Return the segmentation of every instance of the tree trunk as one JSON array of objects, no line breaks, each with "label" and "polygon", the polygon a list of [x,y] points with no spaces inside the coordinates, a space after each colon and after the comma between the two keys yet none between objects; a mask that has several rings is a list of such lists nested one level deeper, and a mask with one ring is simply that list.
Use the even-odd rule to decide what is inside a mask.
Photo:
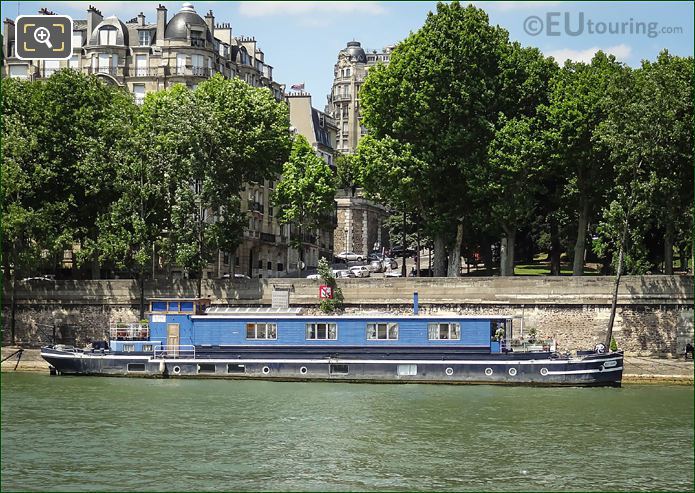
[{"label": "tree trunk", "polygon": [[550,218],[550,238],[551,242],[550,251],[550,276],[561,276],[561,247],[559,235],[559,230],[557,222],[554,218]]},{"label": "tree trunk", "polygon": [[673,225],[670,221],[666,226],[666,229],[664,237],[664,274],[669,275],[673,275]]},{"label": "tree trunk", "polygon": [[420,277],[420,261],[421,263],[420,254],[421,250],[419,224],[416,229],[416,247],[417,251],[415,261],[416,259],[416,277]]},{"label": "tree trunk", "polygon": [[92,279],[97,280],[101,278],[101,271],[100,267],[101,267],[99,262],[98,259],[93,259],[91,262],[91,275]]},{"label": "tree trunk", "polygon": [[139,320],[143,320],[145,317],[145,296],[144,291],[145,293],[144,280],[144,266],[141,266],[138,281],[140,294],[139,305]]},{"label": "tree trunk", "polygon": [[301,226],[298,226],[298,233],[299,237],[298,242],[298,260],[297,264],[298,272],[298,278],[302,278],[302,255],[303,243],[302,230]]},{"label": "tree trunk", "polygon": [[197,282],[197,297],[199,300],[202,296],[202,279],[203,271],[202,268],[198,275]]},{"label": "tree trunk", "polygon": [[501,239],[500,270],[500,276],[514,276],[514,261],[515,239],[516,231],[512,228],[504,226],[505,235]]},{"label": "tree trunk", "polygon": [[407,235],[406,226],[407,228],[407,213],[404,207],[403,218],[403,223],[402,246],[402,264],[401,269],[402,273],[402,277],[407,277],[406,262]]},{"label": "tree trunk", "polygon": [[435,236],[434,241],[434,264],[433,269],[435,277],[446,277],[446,247],[443,233],[440,233]]},{"label": "tree trunk", "polygon": [[578,220],[577,237],[574,251],[573,276],[579,276],[583,275],[585,250],[586,246],[586,239],[589,210],[589,202],[583,199]]},{"label": "tree trunk", "polygon": [[492,273],[493,261],[492,254],[491,245],[487,238],[484,238],[481,242],[481,253],[485,270],[485,275],[490,276]]},{"label": "tree trunk", "polygon": [[464,232],[464,227],[462,219],[457,225],[457,230],[456,237],[452,250],[451,248],[450,260],[448,268],[448,277],[459,277],[461,273],[460,271],[461,265],[461,248]]},{"label": "tree trunk", "polygon": [[16,288],[17,276],[16,261],[15,263],[15,267],[12,274],[12,287],[11,291],[12,293],[11,308],[10,329],[11,341],[11,345],[15,344],[16,313]]}]

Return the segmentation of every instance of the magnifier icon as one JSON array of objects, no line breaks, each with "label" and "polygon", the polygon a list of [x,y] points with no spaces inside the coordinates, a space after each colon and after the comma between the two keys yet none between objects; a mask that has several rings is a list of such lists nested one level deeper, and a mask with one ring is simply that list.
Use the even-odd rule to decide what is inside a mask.
[{"label": "magnifier icon", "polygon": [[34,32],[34,38],[36,42],[46,44],[48,48],[52,49],[52,44],[50,41],[50,32],[47,28],[43,27],[38,27]]}]

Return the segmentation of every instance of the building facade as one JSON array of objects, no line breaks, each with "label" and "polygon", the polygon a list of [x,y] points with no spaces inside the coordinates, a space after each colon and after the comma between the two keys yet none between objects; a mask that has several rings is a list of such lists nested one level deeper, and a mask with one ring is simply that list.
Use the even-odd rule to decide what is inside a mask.
[{"label": "building facade", "polygon": [[[334,78],[331,93],[327,98],[326,113],[332,116],[337,126],[336,148],[339,153],[348,154],[355,152],[360,138],[367,133],[361,119],[359,92],[370,68],[379,63],[389,63],[393,46],[389,46],[379,51],[363,49],[359,41],[350,41],[338,54],[338,59],[334,67]],[[351,251],[366,257],[373,248],[379,249],[388,243],[388,235],[383,225],[388,213],[385,208],[364,198],[360,189],[339,191],[336,197],[338,209],[334,247],[336,252]]]},{"label": "building facade", "polygon": [[[273,67],[266,62],[264,54],[253,37],[234,36],[229,23],[216,23],[212,10],[201,17],[190,3],[184,3],[181,9],[170,18],[167,8],[160,4],[156,9],[155,22],[148,22],[143,13],[125,22],[114,16],[105,17],[93,6],[88,7],[86,19],[73,20],[72,56],[69,60],[53,61],[20,60],[16,58],[14,22],[7,18],[4,23],[2,76],[33,80],[44,78],[65,67],[96,76],[131,92],[136,102],[141,103],[147,93],[167,88],[179,83],[193,89],[201,82],[218,72],[227,78],[239,77],[252,86],[269,89],[278,101],[284,100],[284,86],[273,80]],[[242,274],[251,277],[274,277],[287,275],[292,266],[288,258],[288,227],[280,225],[274,216],[270,199],[276,180],[247,184],[242,193],[242,210],[248,211],[249,223],[244,233],[244,240],[236,252],[219,252],[218,261],[209,265],[203,277],[218,278],[227,275]],[[161,274],[176,278],[185,277],[186,273],[175,267],[161,270]],[[322,244],[316,235],[307,235],[311,249],[318,251]],[[71,251],[63,263],[71,264]],[[52,15],[45,8],[39,14]],[[323,244],[326,249],[332,241]]]}]

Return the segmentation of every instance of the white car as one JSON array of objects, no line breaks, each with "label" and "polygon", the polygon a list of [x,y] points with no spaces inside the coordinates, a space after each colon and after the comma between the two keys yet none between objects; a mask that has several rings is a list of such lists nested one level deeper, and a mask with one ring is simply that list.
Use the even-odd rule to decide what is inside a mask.
[{"label": "white car", "polygon": [[306,279],[311,279],[316,280],[320,279],[320,275],[318,274],[311,274],[306,276]]},{"label": "white car", "polygon": [[354,266],[349,269],[350,271],[354,273],[356,277],[370,277],[370,271],[368,267],[363,265],[359,266]]},{"label": "white car", "polygon": [[339,259],[346,261],[362,261],[364,257],[353,252],[349,252],[345,251],[340,253],[335,256],[338,260]]},{"label": "white car", "polygon": [[355,273],[349,270],[333,270],[333,274],[335,278],[354,278],[356,277]]},{"label": "white car", "polygon": [[402,277],[402,272],[399,270],[391,270],[384,273],[385,277]]}]

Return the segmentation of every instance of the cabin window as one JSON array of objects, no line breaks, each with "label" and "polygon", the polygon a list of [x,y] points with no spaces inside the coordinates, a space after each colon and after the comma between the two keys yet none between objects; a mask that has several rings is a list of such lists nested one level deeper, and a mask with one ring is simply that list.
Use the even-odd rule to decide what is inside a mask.
[{"label": "cabin window", "polygon": [[198,365],[198,373],[215,373],[215,364],[209,363],[202,363]]},{"label": "cabin window", "polygon": [[169,302],[168,306],[168,310],[174,312],[178,312],[179,310],[179,302]]},{"label": "cabin window", "polygon": [[193,302],[181,302],[180,305],[180,311],[183,312],[193,312],[194,308],[194,306]]},{"label": "cabin window", "polygon": [[456,323],[430,323],[428,326],[428,338],[431,340],[460,340],[460,324]]},{"label": "cabin window", "polygon": [[167,304],[168,303],[159,301],[160,302],[152,302],[152,311],[166,311],[167,309]]},{"label": "cabin window", "polygon": [[143,344],[142,351],[145,352],[152,352],[153,350],[153,345],[149,344],[145,344],[144,346]]},{"label": "cabin window", "polygon": [[246,329],[247,339],[270,339],[274,340],[277,339],[277,325],[274,323],[250,323],[246,325]]},{"label": "cabin window", "polygon": [[333,323],[310,323],[306,325],[306,340],[337,340],[337,324]]},{"label": "cabin window", "polygon": [[129,363],[127,366],[127,371],[130,372],[144,372],[145,370],[145,364],[143,363]]},{"label": "cabin window", "polygon": [[417,365],[411,364],[401,364],[403,365],[398,365],[397,370],[397,374],[400,376],[412,376],[417,375]]},{"label": "cabin window", "polygon": [[367,323],[367,340],[398,340],[399,336],[397,323]]},{"label": "cabin window", "polygon": [[124,344],[123,347],[123,351],[126,352],[134,352],[135,348],[134,349],[134,344]]},{"label": "cabin window", "polygon": [[241,374],[245,373],[246,369],[245,365],[241,364],[228,364],[227,367],[227,373],[236,374]]},{"label": "cabin window", "polygon": [[329,373],[333,375],[333,374],[342,375],[347,375],[349,371],[348,365],[346,364],[330,364],[329,369]]}]

